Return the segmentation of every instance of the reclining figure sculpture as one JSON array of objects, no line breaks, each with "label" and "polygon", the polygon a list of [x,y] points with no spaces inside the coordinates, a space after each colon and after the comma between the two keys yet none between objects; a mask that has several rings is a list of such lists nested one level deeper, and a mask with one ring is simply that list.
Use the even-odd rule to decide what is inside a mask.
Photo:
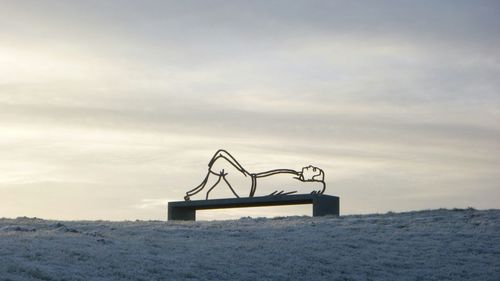
[{"label": "reclining figure sculpture", "polygon": [[[225,182],[233,194],[238,198],[244,193],[240,188],[238,191],[229,183],[235,180],[245,181],[248,182],[249,197],[253,197],[256,191],[259,178],[269,177],[277,175],[290,175],[291,179],[303,182],[311,182],[319,184],[318,189],[313,190],[311,194],[323,194],[326,188],[324,180],[324,173],[322,169],[312,166],[303,167],[301,171],[296,171],[292,169],[278,169],[257,173],[251,173],[244,169],[234,157],[226,151],[221,149],[216,152],[208,164],[208,171],[206,176],[200,185],[186,192],[185,201],[189,201],[192,196],[200,192],[208,185],[209,187],[205,197],[208,199],[210,193],[221,181]],[[298,191],[294,191],[276,190],[268,195],[275,196],[292,194]]]}]

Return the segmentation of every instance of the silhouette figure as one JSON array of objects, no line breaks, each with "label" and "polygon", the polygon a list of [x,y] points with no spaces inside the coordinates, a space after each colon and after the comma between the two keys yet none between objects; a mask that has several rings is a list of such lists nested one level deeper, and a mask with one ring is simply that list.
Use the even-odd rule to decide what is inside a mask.
[{"label": "silhouette figure", "polygon": [[[185,200],[189,201],[190,197],[198,193],[204,189],[209,182],[216,182],[210,185],[206,194],[206,199],[208,199],[210,193],[221,181],[225,182],[233,194],[238,198],[245,193],[241,190],[237,190],[229,183],[237,178],[248,182],[249,197],[253,197],[257,188],[258,178],[269,177],[280,174],[290,174],[294,176],[293,179],[304,182],[316,182],[320,185],[320,189],[310,192],[314,194],[323,194],[326,188],[324,180],[324,173],[322,169],[312,166],[303,167],[300,172],[290,169],[277,169],[259,173],[250,173],[242,167],[234,157],[226,151],[221,149],[216,152],[208,164],[208,172],[201,184],[186,193]],[[271,196],[278,196],[296,193],[298,191],[279,191],[277,190],[268,195]]]}]

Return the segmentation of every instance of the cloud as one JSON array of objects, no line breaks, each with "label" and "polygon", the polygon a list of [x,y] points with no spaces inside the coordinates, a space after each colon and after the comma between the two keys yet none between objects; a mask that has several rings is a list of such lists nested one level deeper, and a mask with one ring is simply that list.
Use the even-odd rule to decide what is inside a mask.
[{"label": "cloud", "polygon": [[[180,198],[187,187],[198,184],[194,177],[203,175],[208,159],[217,148],[227,148],[252,169],[261,170],[283,167],[296,167],[313,162],[324,167],[333,192],[346,197],[348,212],[379,210],[376,203],[382,200],[394,210],[410,206],[408,202],[400,203],[394,197],[418,200],[413,206],[429,206],[422,198],[434,196],[435,207],[467,205],[466,195],[474,196],[479,207],[499,207],[486,199],[500,180],[496,172],[500,166],[499,89],[500,65],[497,34],[499,5],[489,2],[444,1],[362,2],[340,1],[215,1],[203,3],[192,1],[149,1],[138,3],[130,1],[58,1],[30,2],[4,1],[0,16],[0,146],[3,152],[1,160],[0,193],[26,186],[51,190],[50,181],[65,197],[71,197],[71,189],[60,188],[64,183],[92,193],[107,185],[109,194],[127,189],[118,205],[125,209],[137,204],[137,198]],[[140,217],[155,216],[156,208],[143,208]],[[85,218],[85,211],[82,207],[74,216]],[[454,197],[454,188],[459,189],[465,197]],[[107,217],[105,203],[98,208]],[[113,219],[125,219],[115,212]]]}]

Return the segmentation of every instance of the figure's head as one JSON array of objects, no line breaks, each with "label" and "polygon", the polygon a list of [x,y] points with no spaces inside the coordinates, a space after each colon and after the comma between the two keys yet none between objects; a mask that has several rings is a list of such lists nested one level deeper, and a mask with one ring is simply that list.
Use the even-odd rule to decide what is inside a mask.
[{"label": "figure's head", "polygon": [[322,169],[310,165],[306,167],[303,167],[302,169],[301,176],[301,180],[306,181],[319,181],[323,182],[324,180],[324,173]]}]

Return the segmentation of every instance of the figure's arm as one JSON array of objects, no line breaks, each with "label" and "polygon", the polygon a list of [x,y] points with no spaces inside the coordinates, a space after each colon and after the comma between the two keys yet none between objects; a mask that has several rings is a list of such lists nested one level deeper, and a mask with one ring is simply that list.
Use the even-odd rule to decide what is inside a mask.
[{"label": "figure's arm", "polygon": [[301,173],[294,170],[288,169],[274,169],[276,170],[272,170],[255,174],[257,178],[264,177],[266,177],[278,174],[290,174],[300,177]]},{"label": "figure's arm", "polygon": [[323,181],[321,181],[322,187],[322,189],[317,191],[316,190],[310,193],[315,194],[323,194],[326,188],[326,183]]}]

